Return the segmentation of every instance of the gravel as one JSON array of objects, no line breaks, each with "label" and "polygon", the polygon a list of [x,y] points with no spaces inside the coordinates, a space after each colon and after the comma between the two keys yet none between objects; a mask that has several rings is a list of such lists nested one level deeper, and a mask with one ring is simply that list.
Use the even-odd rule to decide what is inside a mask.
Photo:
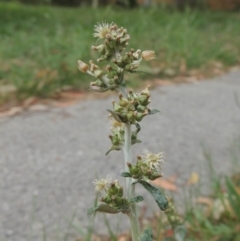
[{"label": "gravel", "polygon": [[[92,206],[95,198],[94,188],[92,183],[96,177],[104,177],[109,173],[116,179],[123,169],[123,158],[121,152],[112,152],[105,158],[104,153],[110,148],[110,142],[107,137],[110,132],[106,109],[111,107],[111,101],[114,97],[103,99],[86,100],[66,108],[54,108],[39,112],[29,111],[17,116],[0,120],[0,241],[6,241],[74,240],[79,234],[74,227],[85,230],[89,223],[89,219],[86,214],[88,208]],[[210,191],[209,174],[209,166],[203,152],[209,152],[215,171],[219,174],[230,173],[236,168],[232,158],[233,152],[239,155],[240,131],[240,110],[237,106],[235,96],[240,96],[240,72],[236,71],[213,80],[187,84],[159,87],[152,91],[151,107],[159,109],[160,113],[145,118],[141,123],[142,129],[139,136],[143,143],[134,146],[133,151],[134,156],[146,148],[153,152],[165,151],[165,161],[163,169],[165,177],[177,175],[177,184],[179,188],[183,187],[193,171],[199,173],[201,180],[203,193]],[[97,216],[95,222],[95,229],[102,233],[106,232],[102,214]],[[114,230],[118,222],[122,221],[123,215],[119,215],[110,220]],[[153,211],[156,207],[150,196],[145,198],[150,205]],[[145,191],[139,187],[139,193],[145,196]],[[125,221],[123,225],[119,225],[123,229],[129,226]]]}]

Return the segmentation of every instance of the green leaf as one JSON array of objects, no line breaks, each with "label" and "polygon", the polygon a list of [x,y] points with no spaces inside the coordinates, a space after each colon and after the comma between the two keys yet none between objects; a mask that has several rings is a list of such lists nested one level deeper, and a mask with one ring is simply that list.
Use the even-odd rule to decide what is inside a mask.
[{"label": "green leaf", "polygon": [[88,209],[88,216],[90,216],[94,213],[97,212],[101,212],[114,214],[119,212],[120,211],[116,209],[111,207],[107,204],[101,203],[103,204],[99,204],[98,206]]},{"label": "green leaf", "polygon": [[140,241],[152,241],[153,239],[153,235],[152,230],[149,226],[148,228],[144,229],[140,236]]},{"label": "green leaf", "polygon": [[122,121],[118,115],[118,114],[111,110],[107,109],[107,110],[112,116],[116,121],[122,123]]},{"label": "green leaf", "polygon": [[122,149],[114,146],[113,146],[104,154],[107,155],[113,150],[117,150],[118,151]]},{"label": "green leaf", "polygon": [[152,110],[148,109],[148,114],[151,115],[149,114],[154,114],[160,112],[159,110],[155,109]]},{"label": "green leaf", "polygon": [[165,211],[167,209],[168,205],[168,201],[164,194],[157,188],[153,186],[147,182],[142,180],[137,181],[144,186],[143,187],[151,193],[160,209],[163,211]]},{"label": "green leaf", "polygon": [[132,140],[131,144],[133,145],[139,143],[143,142],[142,141],[137,139],[133,140]]},{"label": "green leaf", "polygon": [[130,200],[130,203],[137,203],[143,201],[143,197],[141,196],[137,196],[133,198]]},{"label": "green leaf", "polygon": [[138,123],[134,126],[136,126],[137,132],[138,133],[141,129],[140,125]]},{"label": "green leaf", "polygon": [[128,172],[122,172],[121,175],[123,177],[131,177],[131,174]]}]

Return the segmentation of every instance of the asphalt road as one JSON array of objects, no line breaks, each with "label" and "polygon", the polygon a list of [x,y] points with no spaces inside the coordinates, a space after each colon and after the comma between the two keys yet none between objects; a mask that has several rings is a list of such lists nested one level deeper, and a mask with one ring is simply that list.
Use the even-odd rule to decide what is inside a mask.
[{"label": "asphalt road", "polygon": [[[112,152],[106,158],[104,154],[110,146],[110,142],[107,137],[110,132],[106,109],[111,107],[110,103],[113,97],[106,99],[87,100],[63,109],[54,108],[39,112],[26,112],[15,117],[0,119],[0,241],[74,240],[77,234],[75,229],[69,226],[69,221],[77,227],[83,228],[88,226],[87,208],[91,207],[95,196],[92,182],[97,177],[105,177],[108,173],[117,178],[123,169],[123,160],[121,152]],[[201,177],[203,192],[207,192],[211,185],[209,181],[209,168],[203,153],[206,149],[211,155],[213,165],[217,173],[228,173],[237,168],[231,158],[235,152],[240,155],[238,147],[240,142],[240,110],[237,106],[234,95],[238,95],[240,100],[240,72],[233,72],[213,80],[195,83],[160,87],[152,91],[151,107],[159,109],[162,113],[146,117],[141,124],[142,129],[138,137],[144,142],[133,147],[134,155],[140,153],[143,148],[147,148],[153,152],[165,151],[166,161],[163,168],[165,177],[177,174],[179,187],[184,184],[193,171],[199,173]],[[98,215],[95,224],[96,228],[100,233],[105,231],[102,216]],[[144,190],[139,189],[144,196]],[[146,201],[151,202],[151,197]]]}]

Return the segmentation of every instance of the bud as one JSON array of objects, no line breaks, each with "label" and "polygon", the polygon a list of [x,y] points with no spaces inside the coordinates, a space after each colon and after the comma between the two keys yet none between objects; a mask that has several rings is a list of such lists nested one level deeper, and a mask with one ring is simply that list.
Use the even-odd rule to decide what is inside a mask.
[{"label": "bud", "polygon": [[123,44],[127,43],[128,40],[130,40],[130,36],[128,35],[124,38],[120,39],[120,43]]},{"label": "bud", "polygon": [[139,104],[137,107],[137,111],[143,113],[146,109],[146,107],[142,105]]},{"label": "bud", "polygon": [[103,76],[104,74],[104,72],[102,70],[98,69],[94,71],[94,76],[97,78],[99,78]]},{"label": "bud", "polygon": [[142,52],[142,56],[143,60],[148,61],[149,61],[156,58],[155,52],[151,50],[147,50]]},{"label": "bud", "polygon": [[120,102],[119,100],[119,105],[123,107],[126,107],[129,103],[130,102],[121,95],[123,94],[119,94]]},{"label": "bud", "polygon": [[138,102],[143,106],[147,106],[149,103],[149,97],[148,97],[145,95],[140,95],[138,98]]},{"label": "bud", "polygon": [[141,95],[145,95],[149,97],[150,97],[150,91],[149,93],[150,87],[150,85],[148,85],[147,88],[144,89],[141,93]]},{"label": "bud", "polygon": [[137,157],[137,161],[141,161],[142,159],[142,158],[139,154]]},{"label": "bud", "polygon": [[128,113],[127,111],[127,118],[130,123],[134,123],[135,120],[135,116],[133,111],[129,111]]},{"label": "bud", "polygon": [[118,194],[118,189],[115,184],[114,182],[112,183],[111,184],[111,185],[108,190],[108,195],[112,196],[112,198],[113,200],[114,198],[113,194],[114,195]]},{"label": "bud", "polygon": [[150,173],[148,176],[149,179],[153,181],[154,180],[160,177],[162,177],[162,175],[158,173]]},{"label": "bud", "polygon": [[80,60],[78,60],[78,67],[81,72],[86,73],[89,68],[89,66],[85,63]]},{"label": "bud", "polygon": [[100,68],[98,66],[94,64],[92,60],[89,61],[90,65],[90,71],[92,71],[92,72]]},{"label": "bud", "polygon": [[139,168],[138,168],[135,166],[131,166],[130,168],[129,166],[129,171],[132,176],[133,176],[134,174],[135,178],[139,176],[140,175],[139,170],[140,172]]},{"label": "bud", "polygon": [[101,45],[97,46],[92,46],[93,51],[94,50],[97,50],[99,53],[104,54],[105,54],[106,50],[105,52],[105,46],[104,45]]},{"label": "bud", "polygon": [[136,119],[139,123],[143,118],[143,117],[147,115],[147,113],[146,112],[142,113],[138,112],[136,116]]},{"label": "bud", "polygon": [[133,56],[136,61],[138,59],[141,52],[141,50],[139,48],[134,54],[133,52]]},{"label": "bud", "polygon": [[115,201],[116,205],[116,206],[120,206],[123,205],[123,198],[121,197],[116,197]]},{"label": "bud", "polygon": [[123,187],[119,187],[118,190],[118,195],[119,197],[123,197]]},{"label": "bud", "polygon": [[121,143],[119,138],[117,137],[119,136],[114,136],[111,140],[113,145],[115,146],[119,146]]},{"label": "bud", "polygon": [[89,83],[92,85],[90,86],[104,87],[105,87],[105,84],[99,79],[97,79],[96,81]]},{"label": "bud", "polygon": [[100,198],[100,201],[105,202],[105,203],[110,204],[112,201],[110,196],[109,195],[105,195],[107,196]]},{"label": "bud", "polygon": [[112,101],[113,106],[113,110],[116,112],[121,112],[123,109],[121,106],[114,101]]},{"label": "bud", "polygon": [[110,67],[109,69],[108,67],[108,71],[107,76],[108,78],[112,78],[118,74],[116,70],[115,70]]}]

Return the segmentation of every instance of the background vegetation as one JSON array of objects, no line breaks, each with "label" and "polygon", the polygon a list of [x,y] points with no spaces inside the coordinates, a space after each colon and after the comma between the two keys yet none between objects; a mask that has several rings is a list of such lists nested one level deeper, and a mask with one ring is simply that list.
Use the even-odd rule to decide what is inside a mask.
[{"label": "background vegetation", "polygon": [[[81,59],[86,61],[95,55],[89,47],[89,43],[96,44],[92,36],[93,26],[100,21],[114,22],[127,28],[132,37],[130,44],[133,48],[139,46],[139,39],[143,50],[154,49],[157,54],[157,59],[151,63],[151,69],[143,66],[145,74],[139,75],[143,79],[152,72],[155,78],[172,77],[179,75],[191,76],[198,71],[207,73],[216,67],[223,68],[239,64],[240,50],[240,21],[239,12],[231,13],[186,8],[183,12],[163,7],[128,9],[110,6],[96,10],[88,6],[77,8],[66,8],[43,5],[37,6],[14,3],[0,3],[0,102],[5,103],[11,101],[16,103],[32,96],[37,96],[42,98],[51,97],[57,97],[60,91],[68,89],[82,90],[87,88],[90,81],[78,71],[76,60]],[[138,75],[132,75],[130,79],[136,79]]]},{"label": "background vegetation", "polygon": [[165,5],[182,9],[188,6],[198,8],[204,8],[202,7],[218,10],[220,9],[225,10],[235,10],[240,8],[240,0],[183,0],[2,0],[5,1],[12,1],[30,4],[46,4],[51,5],[70,6],[74,6],[89,5],[96,6],[117,5],[131,8],[140,6]]}]

